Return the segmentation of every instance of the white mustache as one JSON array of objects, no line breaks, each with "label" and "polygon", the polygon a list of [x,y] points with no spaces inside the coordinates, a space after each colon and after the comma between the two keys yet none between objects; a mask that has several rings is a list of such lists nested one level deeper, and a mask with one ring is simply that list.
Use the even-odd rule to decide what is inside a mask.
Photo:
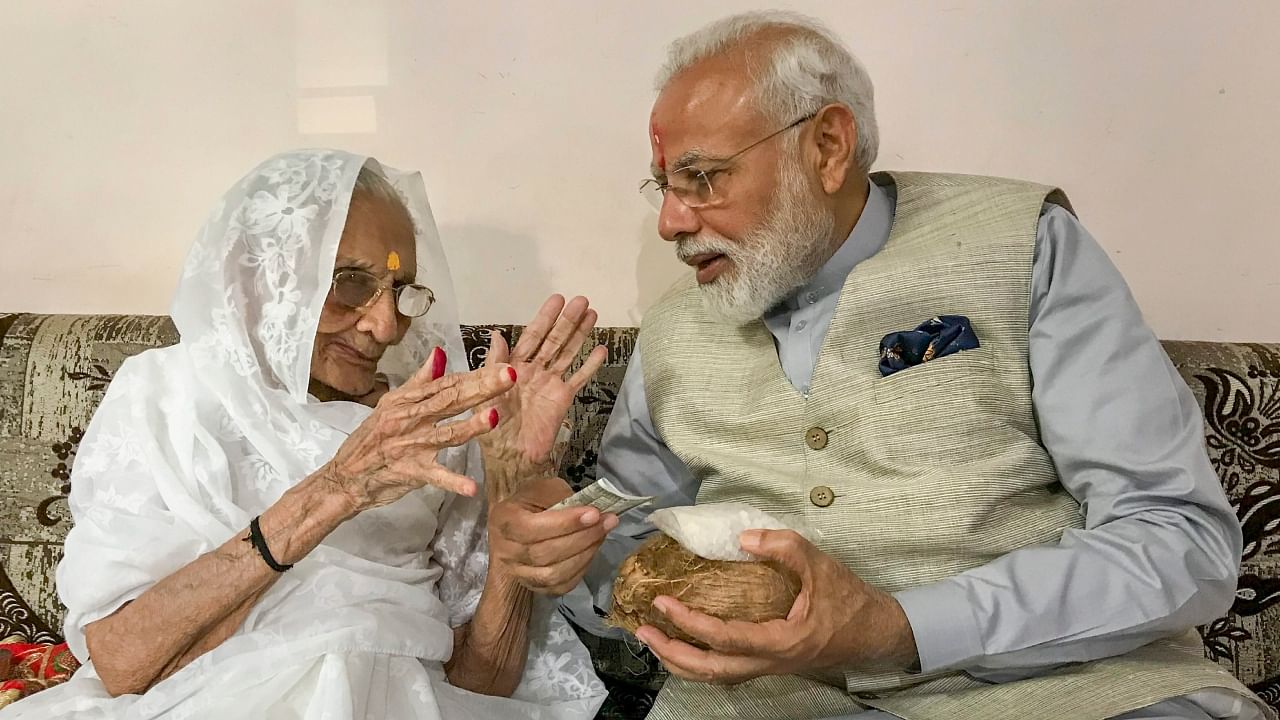
[{"label": "white mustache", "polygon": [[696,256],[706,254],[721,254],[732,258],[736,250],[731,243],[722,239],[714,239],[697,237],[678,240],[676,246],[676,256],[683,263]]}]

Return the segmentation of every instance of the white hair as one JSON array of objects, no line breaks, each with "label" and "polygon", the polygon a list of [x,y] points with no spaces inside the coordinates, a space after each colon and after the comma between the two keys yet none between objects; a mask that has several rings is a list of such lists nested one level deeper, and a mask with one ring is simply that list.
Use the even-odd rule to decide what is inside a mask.
[{"label": "white hair", "polygon": [[404,216],[408,221],[416,235],[418,231],[418,224],[413,214],[409,209],[405,196],[379,171],[365,164],[359,171],[353,189],[353,198],[360,195],[366,199],[382,200]]},{"label": "white hair", "polygon": [[354,186],[353,194],[363,194],[367,197],[379,199],[390,203],[395,207],[404,209],[408,213],[406,201],[397,189],[392,185],[390,181],[377,171],[367,165],[359,170]]},{"label": "white hair", "polygon": [[852,112],[857,124],[857,146],[852,160],[861,171],[869,171],[878,154],[878,131],[875,117],[873,84],[863,65],[822,22],[801,14],[785,11],[756,11],[734,15],[718,20],[669,44],[667,59],[657,76],[656,88],[659,92],[677,75],[701,61],[738,49],[747,42],[763,38],[770,41],[761,67],[748,63],[747,69],[755,81],[759,107],[764,114],[780,124],[793,122],[831,103],[843,104]]}]

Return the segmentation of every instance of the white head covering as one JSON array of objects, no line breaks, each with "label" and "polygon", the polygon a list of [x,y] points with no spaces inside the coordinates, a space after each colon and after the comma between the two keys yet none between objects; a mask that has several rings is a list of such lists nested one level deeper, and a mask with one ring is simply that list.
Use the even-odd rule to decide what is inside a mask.
[{"label": "white head covering", "polygon": [[[123,363],[86,433],[74,467],[70,504],[75,520],[58,573],[59,590],[69,610],[65,634],[74,653],[84,658],[83,627],[138,595],[156,581],[224,542],[294,485],[327,461],[372,409],[352,402],[321,403],[308,395],[311,354],[320,315],[326,299],[356,177],[365,165],[384,175],[403,196],[415,225],[418,282],[433,288],[438,302],[427,315],[413,320],[402,342],[387,351],[378,368],[393,379],[410,376],[438,344],[448,351],[451,372],[466,370],[453,286],[420,175],[384,168],[373,159],[334,150],[290,152],[267,160],[232,187],[214,209],[189,254],[170,312],[182,338],[177,346],[143,353]],[[427,506],[408,516],[383,508],[342,525],[313,556],[343,566],[354,558],[401,565],[399,553],[426,550],[447,493],[431,487],[415,493]],[[479,476],[478,453],[473,445],[444,452],[442,460],[457,472]],[[381,528],[412,532],[413,541],[388,548],[369,542]],[[290,577],[329,573],[323,561]],[[438,567],[428,577],[394,578],[422,584],[439,576]],[[438,608],[414,608],[443,620]],[[366,581],[365,569],[350,569]],[[426,561],[416,570],[428,573]]]},{"label": "white head covering", "polygon": [[[427,315],[414,319],[402,341],[388,350],[378,370],[402,382],[418,368],[437,344],[447,351],[452,372],[467,370],[452,281],[420,174],[387,169],[371,158],[325,150],[288,153],[269,159],[236,184],[215,208],[190,253],[170,313],[203,383],[252,442],[261,436],[292,436],[315,420],[307,397],[311,356],[319,318],[326,299],[356,177],[364,165],[387,178],[402,195],[415,225],[417,281],[433,289],[438,300]],[[295,480],[315,468],[310,447],[299,446],[283,457],[267,457],[274,469]]]},{"label": "white head covering", "polygon": [[[357,175],[363,166],[383,174],[403,196],[415,226],[418,282],[433,288],[437,301],[427,315],[413,320],[402,342],[388,350],[377,368],[395,382],[412,374],[438,344],[447,350],[450,372],[467,370],[452,284],[421,178],[383,167],[371,158],[327,150],[286,153],[266,161],[229,190],[212,212],[191,250],[171,309],[181,342],[129,358],[116,374],[82,441],[73,470],[69,503],[74,519],[57,575],[59,592],[68,610],[64,634],[75,656],[87,659],[84,629],[239,532],[282,494],[328,460],[372,409],[353,402],[321,402],[308,396],[311,353]],[[82,708],[91,717],[159,717],[261,716],[297,704],[326,717],[336,707],[368,702],[356,715],[423,718],[458,716],[445,706],[488,707],[479,717],[536,717],[548,707],[558,717],[591,717],[604,695],[584,648],[558,614],[535,612],[527,671],[513,699],[485,698],[457,690],[444,681],[440,664],[453,650],[453,628],[471,618],[487,573],[483,493],[469,499],[429,486],[343,523],[260,598],[236,634],[142,696],[107,698],[100,684],[81,675],[21,706],[42,717]],[[478,448],[473,443],[440,454],[449,468],[481,481]],[[323,665],[332,683],[312,687],[298,681]]]}]

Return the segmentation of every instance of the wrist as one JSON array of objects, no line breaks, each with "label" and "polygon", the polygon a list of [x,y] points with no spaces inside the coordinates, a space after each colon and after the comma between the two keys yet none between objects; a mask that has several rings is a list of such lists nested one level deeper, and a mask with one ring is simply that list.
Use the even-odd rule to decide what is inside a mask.
[{"label": "wrist", "polygon": [[878,592],[877,604],[879,608],[879,625],[884,631],[883,641],[878,645],[882,655],[876,659],[878,664],[887,665],[900,670],[919,672],[919,658],[913,630],[906,612],[894,597],[888,593]]},{"label": "wrist", "polygon": [[844,669],[889,669],[908,672],[920,672],[913,630],[906,612],[892,595],[868,587],[869,594],[853,601],[842,625],[828,635],[832,641],[820,655],[819,667],[832,667]]},{"label": "wrist", "polygon": [[515,575],[509,572],[507,566],[502,561],[495,561],[491,555],[485,582],[485,589],[486,593],[491,591],[503,596],[511,595],[524,588]]},{"label": "wrist", "polygon": [[556,475],[556,469],[549,458],[541,461],[532,461],[520,458],[485,455],[485,484],[490,501],[500,501],[511,495],[524,483],[530,480]]},{"label": "wrist", "polygon": [[367,507],[367,501],[352,490],[354,484],[341,470],[334,461],[330,461],[309,476],[291,491],[295,490],[327,517],[340,518],[338,524],[355,516]]},{"label": "wrist", "polygon": [[335,490],[330,479],[324,478],[323,469],[314,473],[292,488],[258,517],[261,533],[276,561],[281,564],[291,565],[299,561],[335,529],[358,512],[349,495]]},{"label": "wrist", "polygon": [[512,572],[512,566],[494,556],[491,551],[484,589],[485,594],[503,598],[511,602],[536,594],[516,573]]},{"label": "wrist", "polygon": [[491,562],[485,582],[476,616],[473,621],[480,621],[482,625],[487,627],[489,623],[484,621],[498,617],[503,618],[502,627],[507,627],[512,619],[521,617],[530,607],[534,593],[524,585],[513,575],[507,573],[501,564]]}]

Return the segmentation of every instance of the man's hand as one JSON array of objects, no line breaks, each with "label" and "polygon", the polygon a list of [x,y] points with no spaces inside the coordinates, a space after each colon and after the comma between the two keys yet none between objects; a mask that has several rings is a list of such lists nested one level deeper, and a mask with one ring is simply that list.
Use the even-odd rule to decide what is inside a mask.
[{"label": "man's hand", "polygon": [[916,663],[916,646],[906,614],[891,596],[869,585],[794,531],[750,530],[740,536],[741,548],[758,557],[776,561],[795,572],[801,580],[802,587],[787,618],[760,623],[721,620],[693,610],[669,596],[660,596],[653,602],[676,626],[709,646],[707,651],[668,637],[653,626],[644,625],[635,632],[671,672],[690,681],[732,685],[765,675],[795,674],[816,669],[880,666],[904,668]]},{"label": "man's hand", "polygon": [[614,514],[602,514],[593,507],[579,507],[556,510],[545,510],[572,494],[569,485],[561,478],[549,477],[524,483],[513,495],[493,505],[488,521],[491,569],[514,579],[528,589],[541,594],[563,595],[577,585],[606,536],[619,522]]}]

